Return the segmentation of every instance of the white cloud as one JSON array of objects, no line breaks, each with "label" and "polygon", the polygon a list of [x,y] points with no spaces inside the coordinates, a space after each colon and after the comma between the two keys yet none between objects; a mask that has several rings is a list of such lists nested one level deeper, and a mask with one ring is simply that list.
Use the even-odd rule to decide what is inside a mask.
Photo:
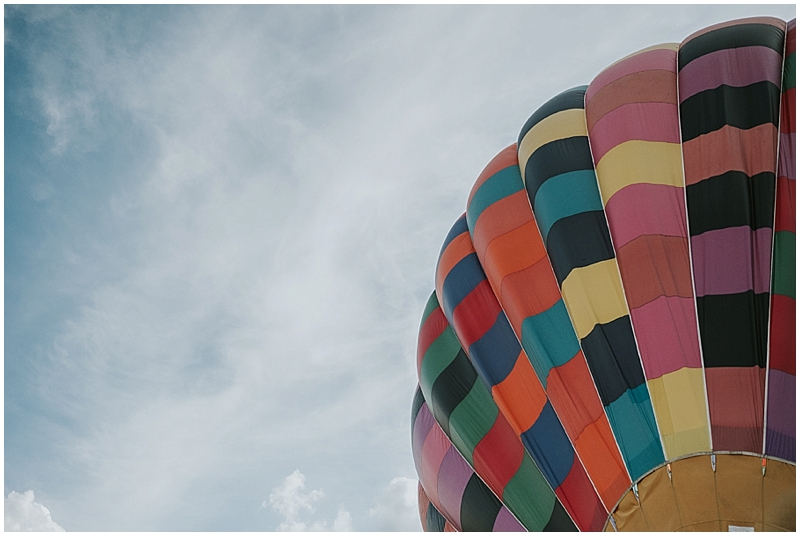
[{"label": "white cloud", "polygon": [[332,530],[336,532],[353,532],[353,523],[352,518],[349,512],[340,507],[340,508],[334,521]]},{"label": "white cloud", "polygon": [[374,530],[383,531],[402,531],[407,532],[420,530],[420,524],[418,506],[418,491],[417,480],[405,477],[398,477],[393,479],[376,500],[374,506],[369,511],[369,515],[372,519],[374,526]]},{"label": "white cloud", "polygon": [[284,519],[275,530],[296,532],[309,531],[353,531],[353,526],[351,514],[341,506],[330,528],[325,520],[308,520],[309,515],[315,513],[314,503],[324,498],[326,494],[321,490],[313,490],[305,493],[305,475],[296,469],[292,474],[286,477],[281,485],[273,489],[268,499],[262,503],[262,508],[266,508],[268,503]]},{"label": "white cloud", "polygon": [[24,531],[33,532],[56,531],[64,531],[64,529],[51,519],[50,511],[40,503],[35,502],[35,495],[31,489],[21,494],[11,490],[4,502],[4,531]]}]

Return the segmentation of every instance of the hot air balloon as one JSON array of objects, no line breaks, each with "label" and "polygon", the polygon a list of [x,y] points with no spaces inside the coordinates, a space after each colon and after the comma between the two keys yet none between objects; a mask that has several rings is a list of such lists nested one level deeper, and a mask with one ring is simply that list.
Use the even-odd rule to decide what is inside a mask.
[{"label": "hot air balloon", "polygon": [[418,341],[417,365],[419,384],[412,411],[412,449],[419,478],[420,517],[424,531],[538,531],[795,530],[795,22],[763,17],[725,22],[694,33],[679,44],[660,44],[625,57],[598,74],[589,85],[566,90],[539,107],[524,124],[516,142],[502,150],[477,177],[463,213],[444,240],[436,268],[435,287],[423,314]]}]

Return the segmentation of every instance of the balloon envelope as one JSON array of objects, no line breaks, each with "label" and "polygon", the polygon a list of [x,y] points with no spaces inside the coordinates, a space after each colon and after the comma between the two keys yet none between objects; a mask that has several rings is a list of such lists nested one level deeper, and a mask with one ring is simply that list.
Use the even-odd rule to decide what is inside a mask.
[{"label": "balloon envelope", "polygon": [[436,269],[435,290],[422,317],[417,358],[420,385],[413,409],[413,449],[420,481],[420,514],[424,530],[795,530],[795,23],[766,17],[730,21],[698,31],[679,44],[658,44],[619,60],[582,87],[566,90],[538,108],[523,126],[516,143],[501,151],[478,176],[462,215],[446,237]]}]

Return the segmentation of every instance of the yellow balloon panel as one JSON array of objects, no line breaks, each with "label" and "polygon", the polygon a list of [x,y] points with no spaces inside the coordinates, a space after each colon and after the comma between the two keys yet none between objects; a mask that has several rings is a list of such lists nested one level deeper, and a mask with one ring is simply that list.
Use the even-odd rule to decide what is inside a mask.
[{"label": "yellow balloon panel", "polygon": [[[660,430],[668,460],[698,452],[706,452],[711,450],[705,395],[703,369],[686,367],[647,381],[655,413],[659,416]],[[672,415],[680,416],[678,420],[671,419]]]},{"label": "yellow balloon panel", "polygon": [[563,298],[578,337],[582,339],[588,335],[597,324],[605,324],[628,314],[628,310],[623,293],[616,259],[613,258],[587,266],[574,269],[564,281],[562,285],[562,292]]},{"label": "yellow balloon panel", "polygon": [[613,195],[626,186],[643,183],[683,187],[684,182],[681,164],[681,145],[674,143],[645,141],[637,140],[631,140],[614,147],[606,153],[596,167],[600,190],[604,207]]},{"label": "yellow balloon panel", "polygon": [[520,167],[523,180],[525,179],[525,168],[529,158],[540,147],[555,140],[587,135],[584,109],[569,109],[554,114],[544,119],[536,125],[524,136],[519,145],[518,151]]}]

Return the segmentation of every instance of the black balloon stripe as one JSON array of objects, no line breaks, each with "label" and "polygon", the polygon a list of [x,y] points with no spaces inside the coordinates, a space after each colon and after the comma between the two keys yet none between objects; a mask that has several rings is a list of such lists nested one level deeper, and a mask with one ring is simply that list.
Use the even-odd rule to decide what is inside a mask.
[{"label": "black balloon stripe", "polygon": [[532,207],[539,188],[547,179],[567,172],[583,170],[594,170],[594,165],[592,159],[587,136],[576,136],[557,140],[545,144],[535,150],[526,163],[525,172],[525,184]]},{"label": "black balloon stripe", "polygon": [[476,474],[472,474],[462,495],[460,523],[464,532],[491,532],[498,514],[502,506],[500,501]]},{"label": "black balloon stripe", "polygon": [[678,56],[678,67],[680,71],[690,62],[704,55],[720,50],[750,46],[766,46],[783,55],[784,31],[772,25],[757,23],[749,23],[747,24],[739,24],[722,28],[704,33],[694,38],[681,46]]},{"label": "black balloon stripe", "polygon": [[426,515],[426,522],[427,532],[444,532],[445,530],[446,520],[442,514],[438,511],[432,503],[429,503]]},{"label": "black balloon stripe", "polygon": [[775,195],[775,174],[771,172],[764,172],[751,177],[740,171],[730,171],[721,175],[709,178],[686,187],[687,204],[690,236],[696,236],[708,231],[734,227],[747,226],[754,230],[761,228],[771,228],[773,224],[773,210]]},{"label": "black balloon stripe", "polygon": [[585,337],[581,341],[588,364],[604,406],[608,406],[617,399],[629,389],[634,389],[645,382],[641,364],[634,339],[629,315],[625,315],[608,323],[595,325],[594,329]]},{"label": "black balloon stripe", "polygon": [[769,81],[762,81],[742,87],[733,87],[724,85],[695,94],[680,104],[682,137],[685,142],[707,133],[713,132],[727,125],[745,130],[764,124],[771,123],[777,127],[780,96],[780,88]]},{"label": "black balloon stripe", "polygon": [[571,271],[577,268],[588,266],[615,257],[605,216],[603,211],[588,211],[562,218],[554,223],[547,236],[546,247],[558,284],[561,285]]},{"label": "black balloon stripe", "polygon": [[717,295],[697,296],[698,315],[702,323],[703,335],[701,342],[705,367],[766,367],[767,341],[766,331],[769,308],[769,293],[756,294],[752,289],[741,293]]},{"label": "black balloon stripe", "polygon": [[[521,130],[518,139],[518,144],[520,144],[525,136],[533,127],[544,119],[558,112],[570,109],[583,109],[585,91],[587,86],[579,86],[578,88],[574,88],[563,92],[550,100],[539,108],[527,121]],[[576,91],[576,89],[582,89],[582,91]]]},{"label": "black balloon stripe", "polygon": [[414,423],[420,410],[425,402],[424,396],[420,387],[417,386],[412,405],[412,417],[411,422]]},{"label": "black balloon stripe", "polygon": [[430,404],[436,418],[449,438],[451,433],[449,427],[450,416],[455,409],[466,397],[478,379],[477,373],[472,365],[463,349],[461,349],[455,358],[442,372],[435,380],[431,390],[431,399]]},{"label": "black balloon stripe", "polygon": [[549,521],[542,530],[544,532],[576,532],[578,530],[561,503],[557,500]]}]

